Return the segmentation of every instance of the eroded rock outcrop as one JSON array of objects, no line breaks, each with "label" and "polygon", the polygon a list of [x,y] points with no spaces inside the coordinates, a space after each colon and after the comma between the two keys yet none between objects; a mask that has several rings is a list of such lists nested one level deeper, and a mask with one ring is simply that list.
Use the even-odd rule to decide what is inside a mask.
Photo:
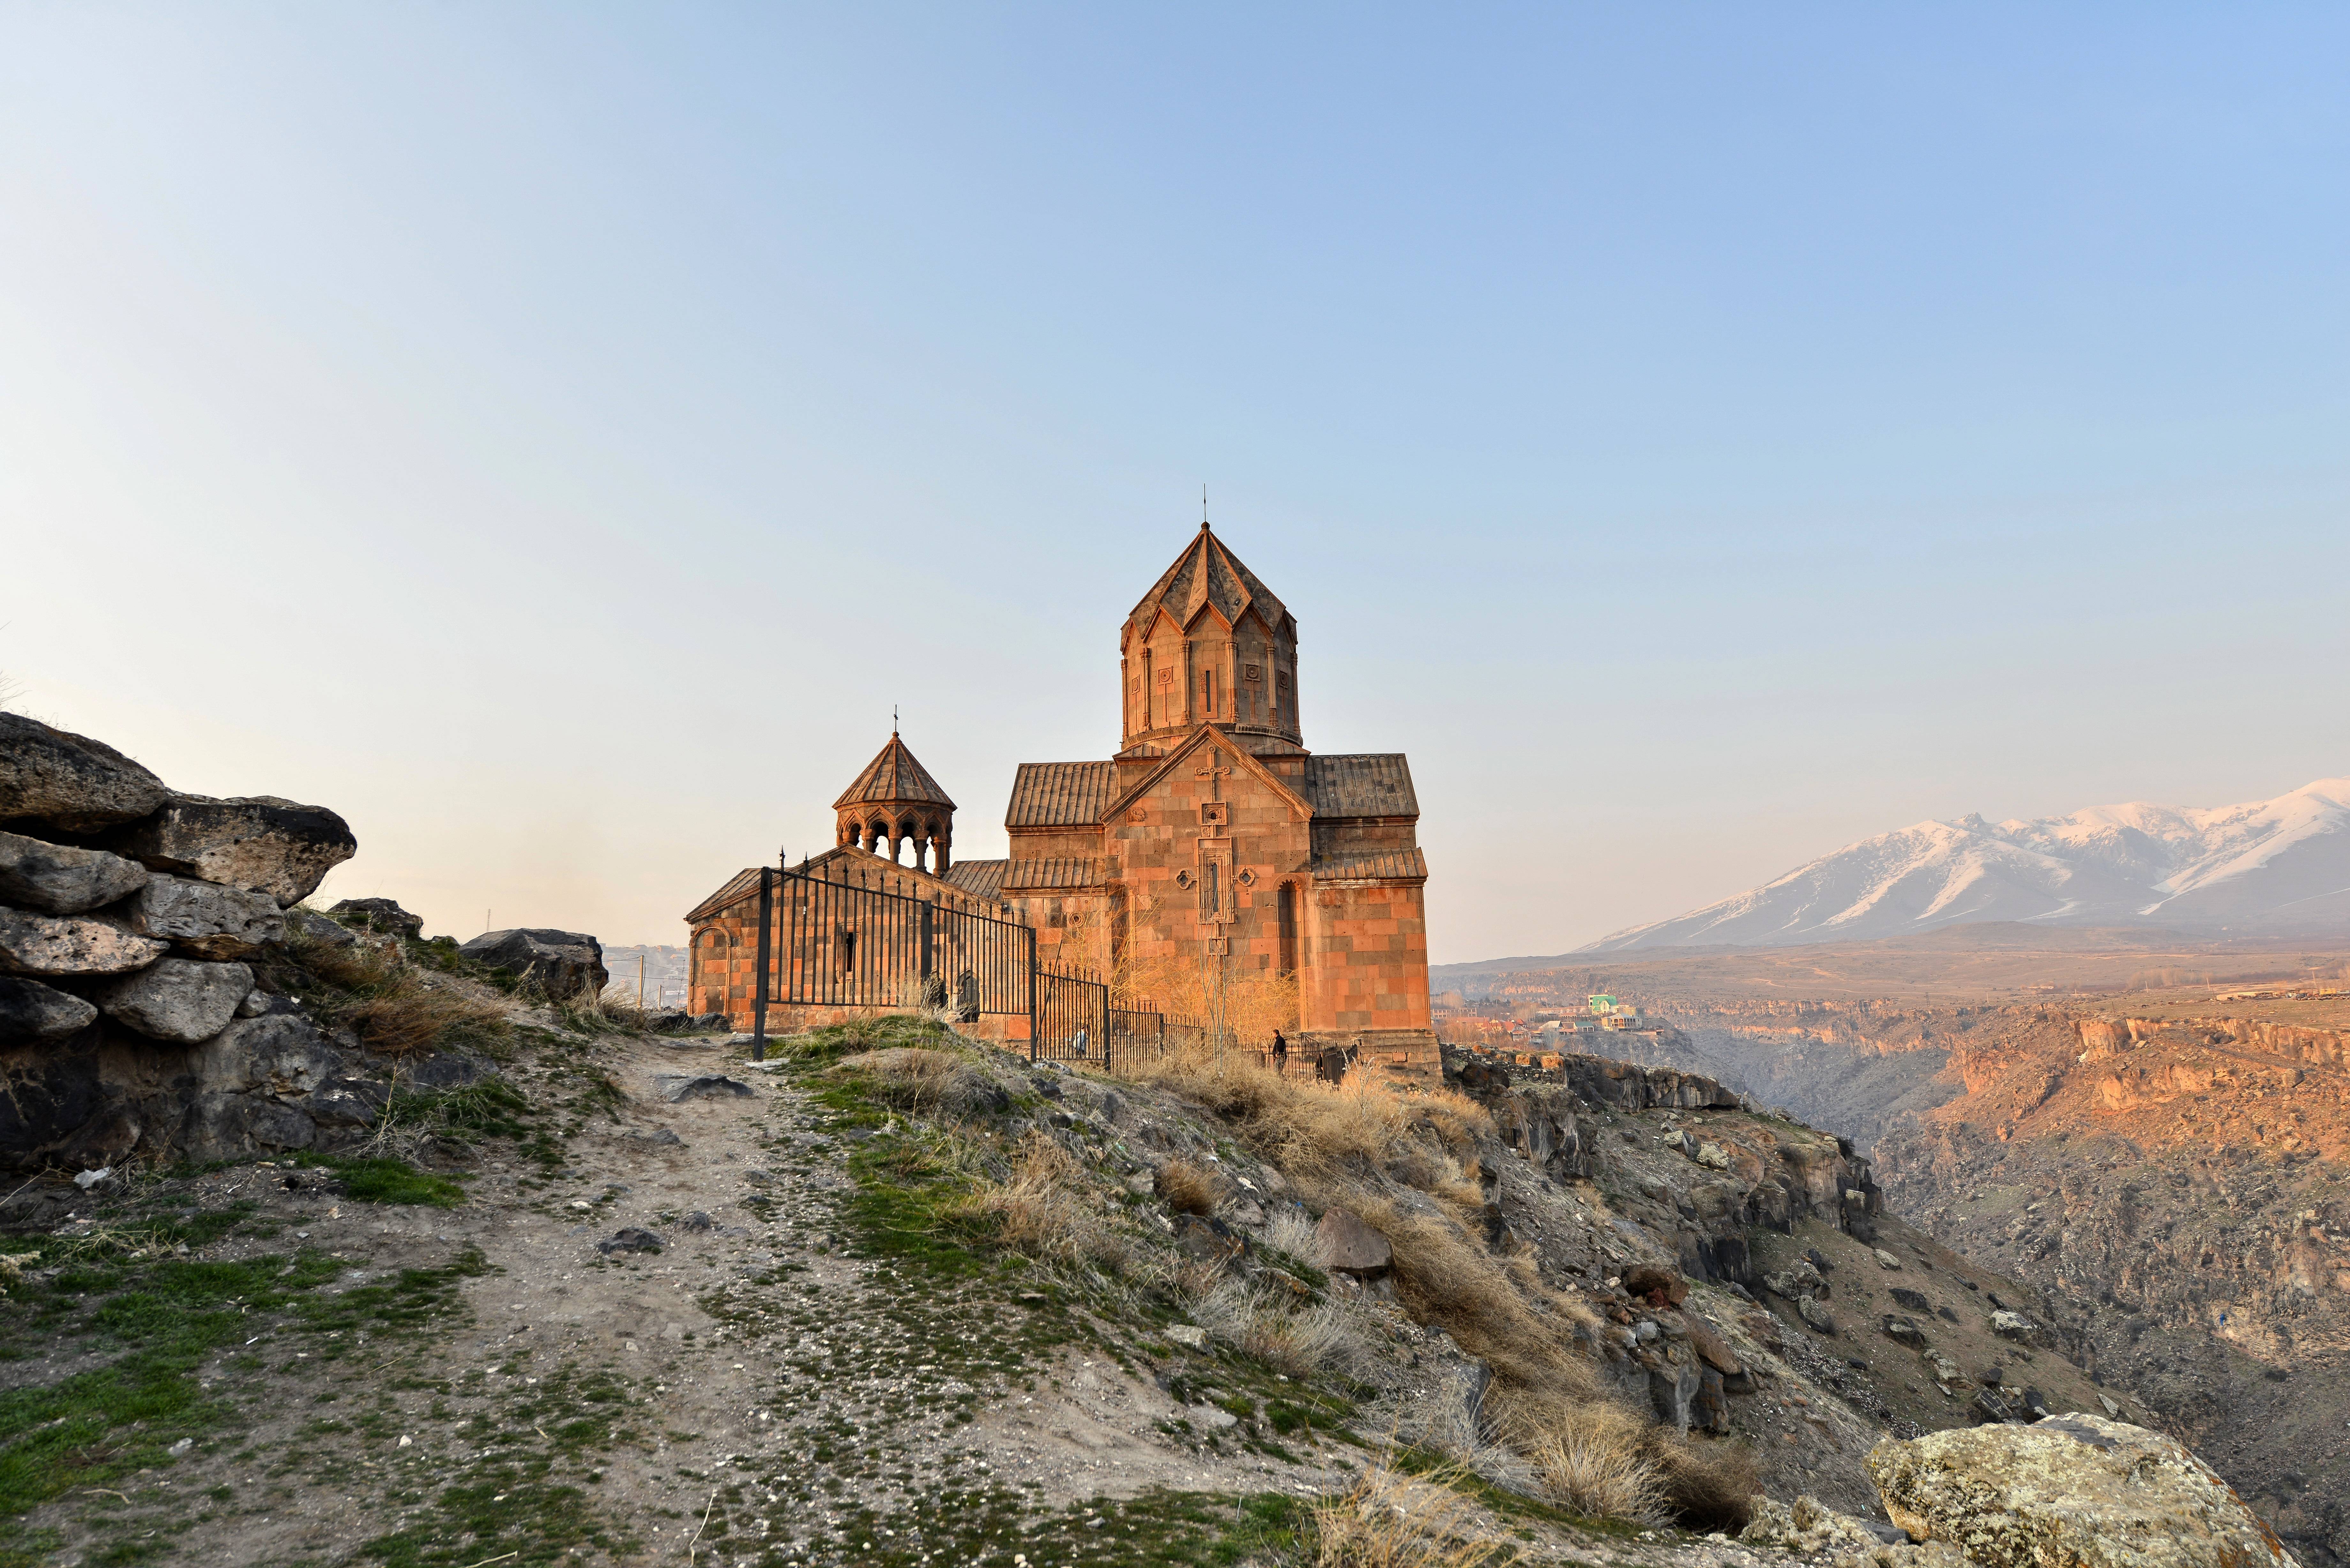
[{"label": "eroded rock outcrop", "polygon": [[331,1038],[289,998],[257,991],[255,968],[286,940],[289,908],[357,847],[348,826],[335,812],[269,796],[224,800],[172,794],[151,772],[102,743],[11,714],[0,714],[0,1165],[21,1168],[110,1166],[136,1153],[203,1159],[315,1147],[358,1136],[383,1105],[382,1072],[347,1030]]},{"label": "eroded rock outcrop", "polygon": [[2025,1426],[1988,1426],[1939,1432],[1906,1441],[1887,1440],[1871,1451],[1866,1462],[1893,1522],[1919,1539],[1948,1542],[1960,1549],[1971,1568],[2289,1568],[2296,1560],[2222,1479],[2174,1439],[2138,1427],[2085,1415],[2068,1415]]}]

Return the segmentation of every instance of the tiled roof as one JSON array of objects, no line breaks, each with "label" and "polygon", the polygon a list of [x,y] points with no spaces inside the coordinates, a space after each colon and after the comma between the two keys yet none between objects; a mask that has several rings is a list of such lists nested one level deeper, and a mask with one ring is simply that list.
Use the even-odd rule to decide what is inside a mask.
[{"label": "tiled roof", "polygon": [[1316,880],[1397,879],[1401,878],[1425,879],[1428,874],[1424,856],[1418,847],[1408,849],[1391,849],[1345,851],[1315,857],[1312,874]]},{"label": "tiled roof", "polygon": [[716,891],[699,904],[683,918],[689,923],[697,922],[709,918],[732,904],[756,894],[760,867],[746,867],[732,877]]},{"label": "tiled roof", "polygon": [[1106,762],[1023,763],[1018,767],[1005,821],[1007,827],[1095,826],[1108,805],[1115,789],[1116,763]]},{"label": "tiled roof", "polygon": [[1306,759],[1304,794],[1313,805],[1317,819],[1383,816],[1418,816],[1418,806],[1406,756],[1402,753],[1319,754]]},{"label": "tiled roof", "polygon": [[1236,623],[1244,610],[1253,607],[1270,628],[1278,628],[1288,613],[1280,601],[1204,525],[1134,609],[1128,625],[1147,628],[1156,609],[1163,606],[1181,626],[1189,627],[1201,608],[1211,604],[1228,623]]},{"label": "tiled roof", "polygon": [[889,742],[835,803],[837,810],[862,804],[927,803],[954,809],[953,802],[893,732]]},{"label": "tiled roof", "polygon": [[994,900],[999,898],[1010,860],[1000,859],[967,860],[951,864],[944,879],[974,898],[983,900]]},{"label": "tiled roof", "polygon": [[1002,884],[1006,890],[1018,890],[1087,888],[1101,885],[1104,877],[1098,861],[1092,857],[1046,857],[1013,860]]}]

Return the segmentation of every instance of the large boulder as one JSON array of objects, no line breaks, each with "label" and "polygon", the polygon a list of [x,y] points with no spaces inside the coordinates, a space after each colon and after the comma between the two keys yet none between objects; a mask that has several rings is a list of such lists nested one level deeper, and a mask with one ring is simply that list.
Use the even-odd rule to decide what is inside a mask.
[{"label": "large boulder", "polygon": [[1316,1250],[1328,1269],[1361,1279],[1373,1279],[1386,1274],[1393,1265],[1393,1248],[1388,1237],[1347,1210],[1335,1207],[1326,1210],[1316,1227]]},{"label": "large boulder", "polygon": [[88,1001],[33,981],[0,976],[0,1046],[55,1039],[75,1033],[96,1019],[99,1010]]},{"label": "large boulder", "polygon": [[272,896],[157,872],[133,899],[126,917],[132,929],[145,936],[166,940],[183,951],[219,961],[256,956],[264,946],[286,940],[286,920]]},{"label": "large boulder", "polygon": [[107,1014],[152,1039],[191,1045],[210,1038],[227,1026],[254,986],[251,969],[239,962],[207,962],[167,956],[131,977],[108,984],[99,994],[99,1003]]},{"label": "large boulder", "polygon": [[407,911],[393,899],[377,897],[343,900],[334,905],[328,912],[348,924],[362,925],[378,933],[410,939],[421,939],[422,919]]},{"label": "large boulder", "polygon": [[137,934],[119,923],[97,916],[55,917],[0,908],[0,971],[43,977],[126,973],[146,967],[168,950],[168,942]]},{"label": "large boulder", "polygon": [[151,875],[143,866],[103,851],[57,845],[16,834],[0,833],[0,900],[54,914],[78,914],[102,907],[140,889]]},{"label": "large boulder", "polygon": [[345,820],[333,811],[270,795],[228,798],[175,795],[151,816],[110,836],[109,846],[155,868],[269,896],[282,906],[292,905],[312,893],[329,869],[356,854],[356,840]]},{"label": "large boulder", "polygon": [[2171,1438],[2134,1426],[2085,1415],[2067,1415],[2024,1426],[1985,1426],[1937,1432],[1907,1442],[1887,1438],[1865,1460],[1893,1521],[1920,1539],[1950,1542],[1962,1551],[1970,1568],[2285,1568],[2295,1562],[2276,1536],[2216,1474]]},{"label": "large boulder", "polygon": [[163,803],[170,792],[155,774],[102,742],[53,728],[25,716],[0,712],[0,824],[24,825],[66,833],[91,832],[144,817]]},{"label": "large boulder", "polygon": [[460,946],[461,955],[486,966],[508,971],[521,981],[556,1000],[600,992],[609,981],[599,943],[593,936],[548,929],[516,929],[484,933]]}]

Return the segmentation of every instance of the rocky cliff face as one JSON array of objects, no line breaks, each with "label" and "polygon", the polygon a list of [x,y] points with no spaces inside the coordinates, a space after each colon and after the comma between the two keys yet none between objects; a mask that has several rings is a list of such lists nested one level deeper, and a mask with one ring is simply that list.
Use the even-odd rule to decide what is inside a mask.
[{"label": "rocky cliff face", "polygon": [[1877,1143],[1878,1166],[1893,1206],[1950,1244],[2043,1288],[2103,1376],[2127,1383],[2238,1487],[2307,1563],[2350,1561],[2350,1189],[2341,1162],[2350,1152],[2350,1081],[2338,1033],[2222,1018],[2178,1023],[2084,1017],[2056,1034],[2038,1030],[1958,1054],[1965,1093]]},{"label": "rocky cliff face", "polygon": [[1524,1261],[1543,1284],[1579,1295],[1607,1324],[1586,1348],[1661,1420],[1749,1440],[1761,1459],[1765,1491],[1783,1497],[1807,1492],[1861,1513],[1877,1505],[1860,1459],[1879,1438],[2073,1411],[2112,1416],[2121,1403],[2091,1378],[2087,1345],[2062,1331],[2038,1291],[1969,1261],[1887,1212],[1871,1166],[1849,1141],[1765,1111],[1719,1081],[1680,1068],[1569,1054],[1556,1070],[1532,1070],[1456,1051],[1447,1057],[1449,1081],[1487,1107],[1506,1156],[1486,1164],[1484,1241],[1498,1255]]},{"label": "rocky cliff face", "polygon": [[335,812],[270,796],[220,800],[173,793],[144,767],[100,742],[0,713],[0,1163],[17,1169],[106,1168],[132,1156],[206,1160],[350,1140],[375,1120],[386,1098],[384,1063],[370,1063],[355,1034],[329,1037],[269,975],[299,973],[285,961],[288,939],[308,924],[337,944],[354,939],[324,919],[296,907],[357,844]]}]

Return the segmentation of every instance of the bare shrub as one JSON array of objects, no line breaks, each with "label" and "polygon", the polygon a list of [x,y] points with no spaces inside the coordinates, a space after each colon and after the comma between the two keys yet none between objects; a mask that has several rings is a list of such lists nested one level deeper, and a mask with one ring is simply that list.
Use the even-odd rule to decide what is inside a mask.
[{"label": "bare shrub", "polygon": [[1218,1339],[1287,1375],[1302,1377],[1329,1367],[1351,1373],[1366,1370],[1372,1357],[1369,1334],[1357,1314],[1340,1303],[1325,1302],[1299,1307],[1238,1277],[1208,1271],[1188,1271],[1177,1280],[1178,1288],[1187,1295],[1191,1320]]},{"label": "bare shrub", "polygon": [[1155,1180],[1157,1193],[1177,1212],[1205,1216],[1212,1211],[1217,1199],[1218,1184],[1211,1175],[1189,1160],[1171,1158],[1158,1168]]},{"label": "bare shrub", "polygon": [[1000,1244],[1040,1261],[1058,1264],[1091,1264],[1122,1270],[1133,1260],[1129,1239],[1109,1221],[1086,1186],[1083,1168],[1063,1147],[1043,1133],[1032,1133],[1023,1145],[1021,1157],[1007,1180],[982,1184],[961,1206],[963,1213],[993,1219]]},{"label": "bare shrub", "polygon": [[1291,1204],[1277,1208],[1263,1231],[1262,1244],[1269,1251],[1287,1256],[1316,1269],[1328,1267],[1327,1251],[1323,1247],[1315,1222],[1301,1206]]},{"label": "bare shrub", "polygon": [[984,1074],[954,1052],[918,1047],[890,1047],[844,1057],[831,1071],[862,1075],[873,1080],[879,1096],[895,1106],[916,1114],[965,1110],[987,1098],[993,1085]]},{"label": "bare shrub", "polygon": [[1650,1525],[1667,1523],[1672,1515],[1662,1475],[1645,1452],[1646,1424],[1628,1412],[1614,1407],[1595,1404],[1573,1412],[1566,1421],[1530,1443],[1528,1455],[1544,1495],[1559,1506],[1582,1514]]},{"label": "bare shrub", "polygon": [[1199,1101],[1235,1125],[1244,1144],[1293,1176],[1310,1177],[1334,1172],[1354,1158],[1383,1163],[1416,1123],[1424,1123],[1448,1140],[1470,1148],[1477,1137],[1493,1135],[1490,1114],[1473,1101],[1448,1090],[1424,1091],[1389,1085],[1365,1072],[1336,1086],[1308,1079],[1276,1075],[1247,1059],[1187,1048],[1175,1050],[1145,1069],[1139,1076]]},{"label": "bare shrub", "polygon": [[1535,1477],[1523,1459],[1498,1440],[1482,1407],[1480,1381],[1462,1372],[1440,1381],[1417,1407],[1399,1435],[1419,1447],[1440,1455],[1481,1477],[1515,1491],[1531,1494],[1539,1490]]},{"label": "bare shrub", "polygon": [[1510,1561],[1515,1554],[1507,1541],[1487,1532],[1474,1505],[1453,1487],[1466,1477],[1456,1467],[1413,1478],[1379,1462],[1367,1466],[1348,1490],[1315,1504],[1312,1510],[1316,1568],[1477,1568]]},{"label": "bare shrub", "polygon": [[296,930],[289,935],[286,949],[296,963],[328,988],[326,994],[313,994],[311,1011],[321,1022],[354,1027],[370,1050],[391,1056],[424,1054],[468,1034],[484,1035],[504,1033],[507,1027],[504,1005],[477,996],[449,977],[428,976],[410,961],[396,941],[362,938],[350,946],[334,946]]},{"label": "bare shrub", "polygon": [[1693,1529],[1737,1532],[1751,1520],[1752,1500],[1760,1485],[1757,1462],[1750,1448],[1739,1441],[1695,1441],[1662,1428],[1650,1428],[1647,1450],[1659,1475],[1665,1492],[1682,1523]]}]

